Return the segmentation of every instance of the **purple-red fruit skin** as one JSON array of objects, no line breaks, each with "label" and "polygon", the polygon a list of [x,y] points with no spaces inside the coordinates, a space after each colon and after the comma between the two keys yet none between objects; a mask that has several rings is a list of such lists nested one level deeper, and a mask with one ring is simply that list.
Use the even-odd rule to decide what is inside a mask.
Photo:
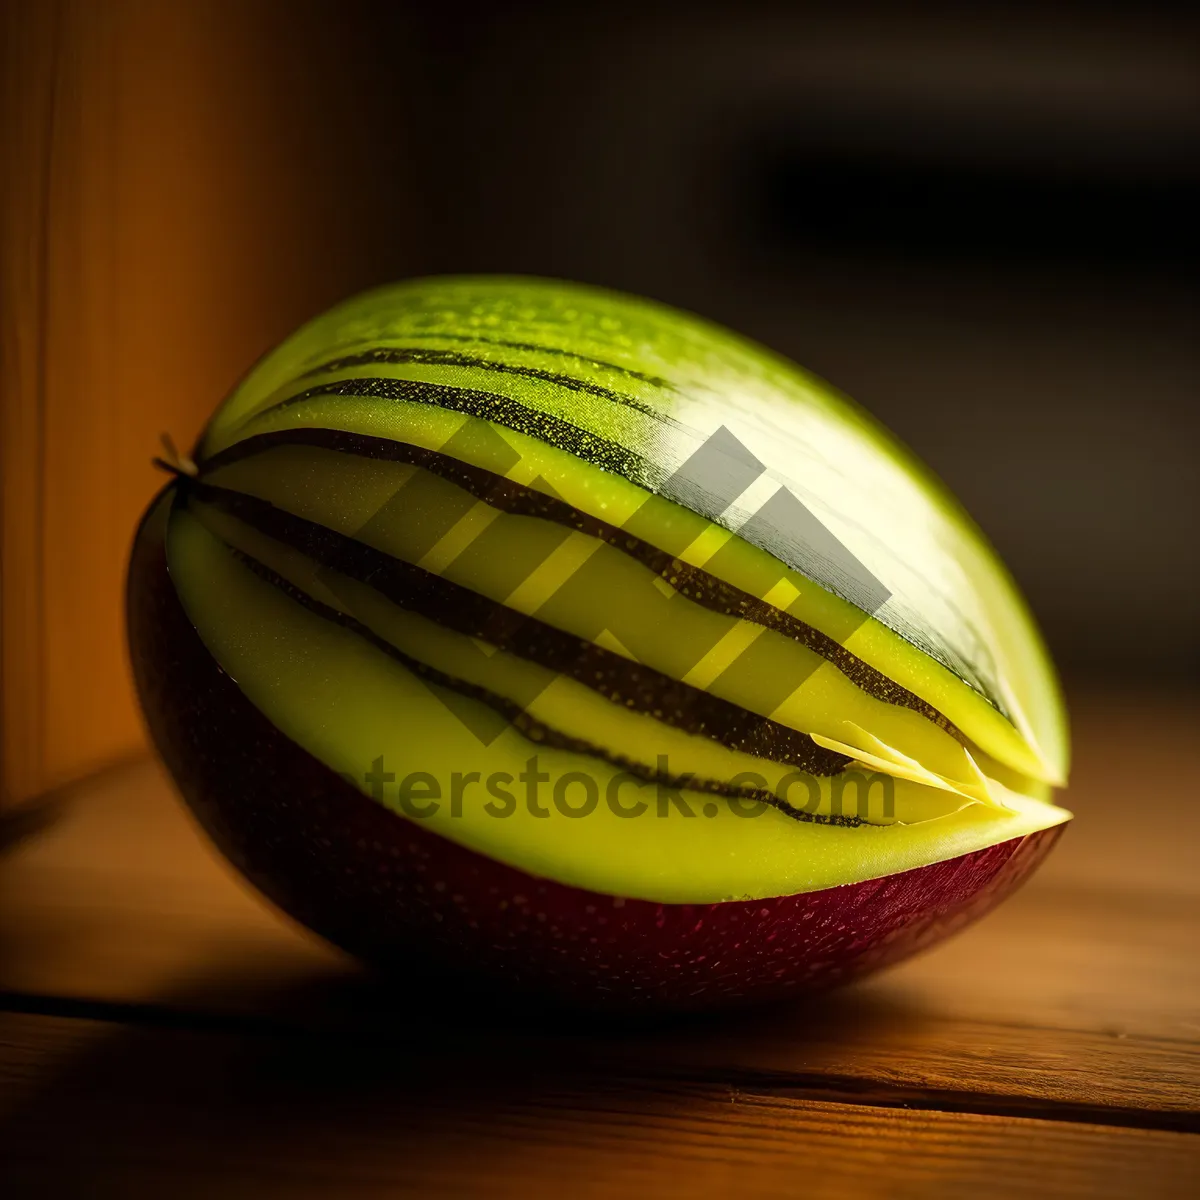
[{"label": "purple-red fruit skin", "polygon": [[839,984],[913,955],[983,915],[1019,886],[1044,858],[1062,830],[1058,827],[889,877],[794,896],[710,904],[664,904],[604,895],[537,878],[460,846],[369,799],[277,730],[215,662],[185,614],[168,573],[160,523],[146,521],[136,539],[129,574],[129,639],[135,679],[150,732],[186,800],[217,845],[262,892],[294,919],[369,963],[393,972],[426,971],[437,962],[531,995],[607,1010],[700,1009],[782,997]]}]

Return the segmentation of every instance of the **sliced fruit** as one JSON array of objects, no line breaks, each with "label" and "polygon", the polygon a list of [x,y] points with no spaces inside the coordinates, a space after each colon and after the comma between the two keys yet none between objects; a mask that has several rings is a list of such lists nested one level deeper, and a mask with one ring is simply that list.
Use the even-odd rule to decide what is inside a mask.
[{"label": "sliced fruit", "polygon": [[[680,484],[680,470],[725,429],[739,448],[719,457],[730,476],[730,459],[749,456],[744,475],[771,489],[784,485],[863,569],[848,576],[842,560],[788,538],[769,519],[745,528],[746,545],[764,549],[786,567],[840,604],[826,602],[819,626],[851,652],[939,710],[996,759],[1033,777],[1061,785],[1067,770],[1066,728],[1059,690],[1043,644],[1010,575],[957,501],[904,447],[853,403],[785,360],[708,322],[643,300],[594,289],[526,279],[454,278],[415,281],[363,294],[313,321],[260,362],[216,416],[197,451],[202,460],[260,431],[325,425],[443,448],[468,416],[483,417],[515,448],[530,486],[559,490],[586,512],[602,506],[622,518],[645,503],[645,492]],[[758,513],[752,489],[711,516],[730,532]],[[885,593],[888,599],[864,622],[856,598],[869,606]],[[581,484],[580,460],[602,467]],[[690,508],[713,501],[693,487]],[[475,444],[465,454],[488,454]]]},{"label": "sliced fruit", "polygon": [[[577,978],[599,936],[601,907],[627,907],[613,952],[626,1001],[652,985],[673,1004],[686,1001],[651,952],[703,983],[701,943],[742,964],[716,995],[826,982],[880,963],[978,911],[1025,875],[1071,815],[1049,801],[1066,770],[1064,719],[1050,662],[1012,581],[960,506],[884,431],[836,393],[763,350],[687,315],[615,294],[533,280],[421,280],[355,299],[307,326],[261,362],[229,399],[140,529],[130,579],[130,627],[136,675],[153,733],[189,800],[267,893],[339,942],[390,963],[410,945],[454,958],[454,947],[513,934],[508,889],[553,896],[540,915],[562,938],[520,937],[524,957],[505,959],[514,978]],[[406,882],[343,903],[326,873]],[[419,900],[431,863],[464,899],[456,908]],[[787,962],[765,974],[769,945],[782,936]],[[821,968],[820,946],[858,930]],[[342,826],[372,831],[347,848]],[[895,897],[874,917],[862,905]]]},{"label": "sliced fruit", "polygon": [[771,899],[699,904],[662,904],[572,886],[527,873],[451,840],[369,798],[281,732],[218,665],[185,614],[165,560],[165,522],[150,517],[137,539],[130,574],[130,631],[134,670],[151,732],[182,791],[214,841],[265,895],[311,929],[376,966],[420,984],[431,969],[486,977],[507,988],[600,1010],[693,1009],[764,1000],[844,983],[918,952],[984,915],[1023,882],[1055,844],[1061,825],[882,879]]}]

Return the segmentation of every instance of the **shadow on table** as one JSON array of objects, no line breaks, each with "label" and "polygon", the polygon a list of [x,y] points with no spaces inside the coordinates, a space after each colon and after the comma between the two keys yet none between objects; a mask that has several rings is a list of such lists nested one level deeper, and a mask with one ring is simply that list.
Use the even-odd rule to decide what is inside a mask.
[{"label": "shadow on table", "polygon": [[50,794],[0,812],[0,856],[50,827],[61,815],[66,801],[55,794]]},{"label": "shadow on table", "polygon": [[70,1016],[100,1019],[28,1022],[41,1044],[62,1038],[37,1059],[32,1081],[0,1127],[0,1193],[7,1197],[160,1195],[166,1186],[172,1196],[354,1194],[369,1183],[415,1183],[469,1167],[497,1179],[520,1169],[514,1155],[547,1137],[563,1149],[562,1113],[585,1113],[572,1134],[592,1144],[617,1122],[658,1129],[686,1119],[689,1105],[731,1102],[746,1083],[743,1051],[785,1036],[794,1051],[841,1055],[861,1030],[887,1023],[903,1031],[925,1020],[873,990],[840,992],[835,1005],[819,999],[731,1014],[617,1021],[500,1005],[487,993],[423,979],[406,985],[353,974],[293,982],[254,1015],[214,1015],[205,998],[244,986],[244,972],[233,971],[197,981],[159,1006],[126,1010],[77,1004]]},{"label": "shadow on table", "polygon": [[70,809],[87,790],[103,784],[108,779],[120,777],[131,765],[143,761],[142,753],[118,758],[85,777],[67,782],[0,810],[0,858],[35,837],[47,831],[65,817]]}]

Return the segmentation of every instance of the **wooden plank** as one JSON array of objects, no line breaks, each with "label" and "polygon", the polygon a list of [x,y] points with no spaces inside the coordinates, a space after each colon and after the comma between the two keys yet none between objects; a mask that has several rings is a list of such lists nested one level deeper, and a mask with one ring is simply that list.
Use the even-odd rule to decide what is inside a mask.
[{"label": "wooden plank", "polygon": [[[1152,772],[1191,769],[1183,739],[1175,742],[1175,766],[1154,767],[1157,739],[1174,736],[1196,711],[1184,705],[1177,717],[1144,704],[1133,719],[1122,701],[1081,704],[1080,820],[1032,884],[979,926],[933,953],[871,982],[812,1004],[673,1022],[638,1029],[589,1027],[538,1012],[488,1016],[421,980],[424,1035],[439,1054],[450,1044],[472,1044],[477,1055],[520,1060],[567,1055],[581,1065],[633,1066],[676,1079],[720,1078],[732,1085],[805,1089],[883,1104],[921,1102],[967,1111],[1041,1112],[1168,1128],[1195,1128],[1200,1110],[1200,1035],[1194,997],[1200,993],[1200,965],[1193,951],[1198,902],[1185,852],[1199,834],[1197,809],[1182,790],[1167,810],[1172,834],[1156,852],[1141,820],[1127,827],[1124,798],[1132,766],[1117,769],[1106,759],[1114,721],[1123,731],[1126,758],[1152,787]],[[54,1012],[103,1012],[116,1019],[267,1022],[280,1028],[368,1032],[382,1042],[410,1036],[397,1015],[412,1005],[411,995],[371,981],[356,965],[280,918],[245,887],[199,836],[156,768],[145,762],[97,779],[66,802],[61,819],[10,856],[0,875],[0,980],[7,1006]]]},{"label": "wooden plank", "polygon": [[45,376],[44,313],[47,304],[45,270],[51,146],[62,4],[54,0],[35,7],[10,0],[0,5],[0,177],[4,182],[0,190],[0,577],[4,582],[0,606],[0,807],[11,796],[28,796],[45,786],[42,768],[42,704],[37,682],[43,675],[41,628],[42,594],[40,505],[44,436],[42,417]]},{"label": "wooden plank", "polygon": [[[287,5],[286,37],[281,37],[279,7],[268,0],[4,0],[0,7],[0,544],[0,712],[0,799],[15,803],[145,748],[124,651],[124,570],[137,519],[164,478],[149,465],[165,430],[186,450],[225,394],[257,357],[304,320],[351,292],[411,270],[415,196],[398,112],[414,111],[398,102],[418,73],[410,61],[386,108],[361,71],[352,87],[314,87],[315,78],[347,78],[368,37],[352,19],[330,24],[330,6],[297,1]],[[368,187],[343,187],[349,177],[372,181]]]},{"label": "wooden plank", "polygon": [[683,1084],[640,1079],[580,1077],[568,1061],[513,1072],[509,1065],[450,1051],[439,1061],[416,1066],[403,1045],[105,1026],[95,1022],[9,1015],[0,1018],[0,1185],[6,1195],[358,1197],[402,1194],[496,1196],[648,1194],[689,1196],[936,1197],[1191,1197],[1200,1179],[1200,1136],[1167,1132],[1103,1128],[1083,1124],[827,1103],[711,1083]]}]

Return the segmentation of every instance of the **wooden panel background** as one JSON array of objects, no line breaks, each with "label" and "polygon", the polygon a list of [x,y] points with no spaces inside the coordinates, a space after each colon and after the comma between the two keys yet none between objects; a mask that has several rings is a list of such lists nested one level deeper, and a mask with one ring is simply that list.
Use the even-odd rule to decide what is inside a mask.
[{"label": "wooden panel background", "polygon": [[224,393],[256,357],[301,320],[353,290],[411,271],[415,200],[398,181],[407,151],[391,116],[370,106],[370,85],[342,85],[362,49],[353,19],[332,27],[316,0],[284,5],[266,0],[4,0],[0,177],[0,463],[3,475],[2,558],[3,796],[28,797],[140,750],[144,741],[125,664],[121,594],[126,553],[137,518],[159,481],[149,462],[166,430],[185,448]]}]

